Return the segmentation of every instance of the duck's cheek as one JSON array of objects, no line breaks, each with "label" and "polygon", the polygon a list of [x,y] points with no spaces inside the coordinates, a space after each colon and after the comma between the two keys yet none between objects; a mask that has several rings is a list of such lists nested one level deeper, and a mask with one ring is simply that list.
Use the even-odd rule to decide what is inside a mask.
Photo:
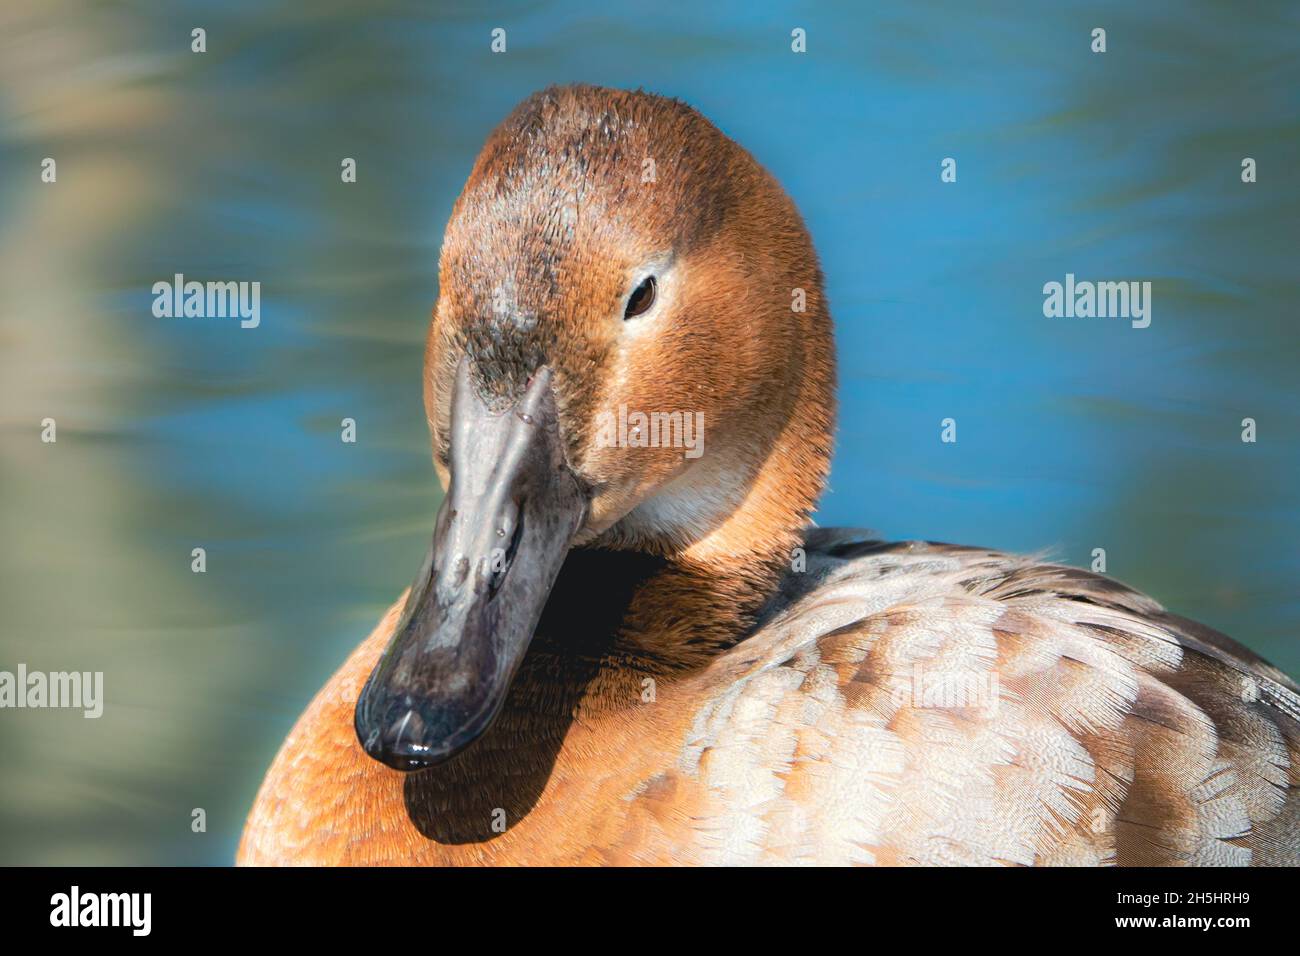
[{"label": "duck's cheek", "polygon": [[680,448],[666,447],[649,448],[617,446],[595,450],[586,456],[586,465],[578,471],[597,490],[591,501],[584,533],[588,539],[606,531],[639,506],[651,499],[692,463]]},{"label": "duck's cheek", "polygon": [[645,487],[650,476],[640,474],[630,465],[625,449],[613,448],[598,448],[588,452],[578,470],[596,491],[591,501],[584,533],[593,536],[603,532],[613,525],[635,506],[645,494]]}]

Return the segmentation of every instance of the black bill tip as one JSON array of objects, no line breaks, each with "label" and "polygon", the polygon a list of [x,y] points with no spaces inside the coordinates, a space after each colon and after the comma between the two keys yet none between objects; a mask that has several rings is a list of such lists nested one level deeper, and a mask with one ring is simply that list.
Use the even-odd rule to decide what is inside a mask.
[{"label": "black bill tip", "polygon": [[445,713],[433,712],[415,700],[398,698],[386,701],[383,714],[357,714],[357,730],[364,750],[372,758],[396,770],[408,772],[434,766],[453,757],[477,737],[489,721],[469,722]]}]

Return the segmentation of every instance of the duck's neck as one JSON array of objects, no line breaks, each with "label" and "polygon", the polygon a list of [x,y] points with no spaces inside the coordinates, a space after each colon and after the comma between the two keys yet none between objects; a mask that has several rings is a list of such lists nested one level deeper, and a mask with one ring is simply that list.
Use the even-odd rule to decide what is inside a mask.
[{"label": "duck's neck", "polygon": [[552,592],[520,680],[526,685],[535,683],[541,691],[564,683],[580,702],[581,711],[590,716],[637,706],[659,685],[687,677],[713,660],[719,653],[745,639],[776,589],[788,560],[785,554],[752,555],[746,560],[710,565],[631,552],[578,547],[570,554]]}]

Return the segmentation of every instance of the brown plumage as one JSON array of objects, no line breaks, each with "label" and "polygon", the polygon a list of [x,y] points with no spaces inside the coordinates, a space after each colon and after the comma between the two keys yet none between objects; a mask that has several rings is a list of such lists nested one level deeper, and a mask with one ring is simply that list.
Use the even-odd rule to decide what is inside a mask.
[{"label": "brown plumage", "polygon": [[[1300,693],[1294,683],[1225,637],[1167,613],[1149,598],[1095,574],[977,549],[918,543],[886,544],[846,532],[805,530],[829,466],[834,384],[832,334],[813,247],[790,200],[749,155],[685,105],[649,95],[571,86],[529,98],[489,138],[449,222],[440,268],[441,294],[427,342],[425,396],[436,468],[445,487],[453,475],[451,393],[463,361],[484,400],[509,409],[543,365],[551,368],[567,463],[591,491],[590,506],[498,718],[480,738],[442,764],[404,775],[369,758],[352,730],[357,695],[399,622],[400,601],[309,706],[277,756],[250,815],[238,859],[251,864],[670,864],[675,863],[1284,864],[1300,862]],[[617,408],[704,413],[706,450],[695,460],[670,447],[612,447],[597,438],[601,416]],[[659,299],[644,317],[622,320],[629,291],[654,273]]]}]

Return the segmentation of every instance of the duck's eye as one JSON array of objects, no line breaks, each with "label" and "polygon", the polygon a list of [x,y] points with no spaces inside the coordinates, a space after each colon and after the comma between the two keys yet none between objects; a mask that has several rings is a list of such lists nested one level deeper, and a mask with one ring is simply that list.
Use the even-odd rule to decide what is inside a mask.
[{"label": "duck's eye", "polygon": [[656,296],[656,281],[654,276],[648,276],[638,285],[629,298],[624,315],[625,320],[641,315],[648,311],[654,303]]}]

